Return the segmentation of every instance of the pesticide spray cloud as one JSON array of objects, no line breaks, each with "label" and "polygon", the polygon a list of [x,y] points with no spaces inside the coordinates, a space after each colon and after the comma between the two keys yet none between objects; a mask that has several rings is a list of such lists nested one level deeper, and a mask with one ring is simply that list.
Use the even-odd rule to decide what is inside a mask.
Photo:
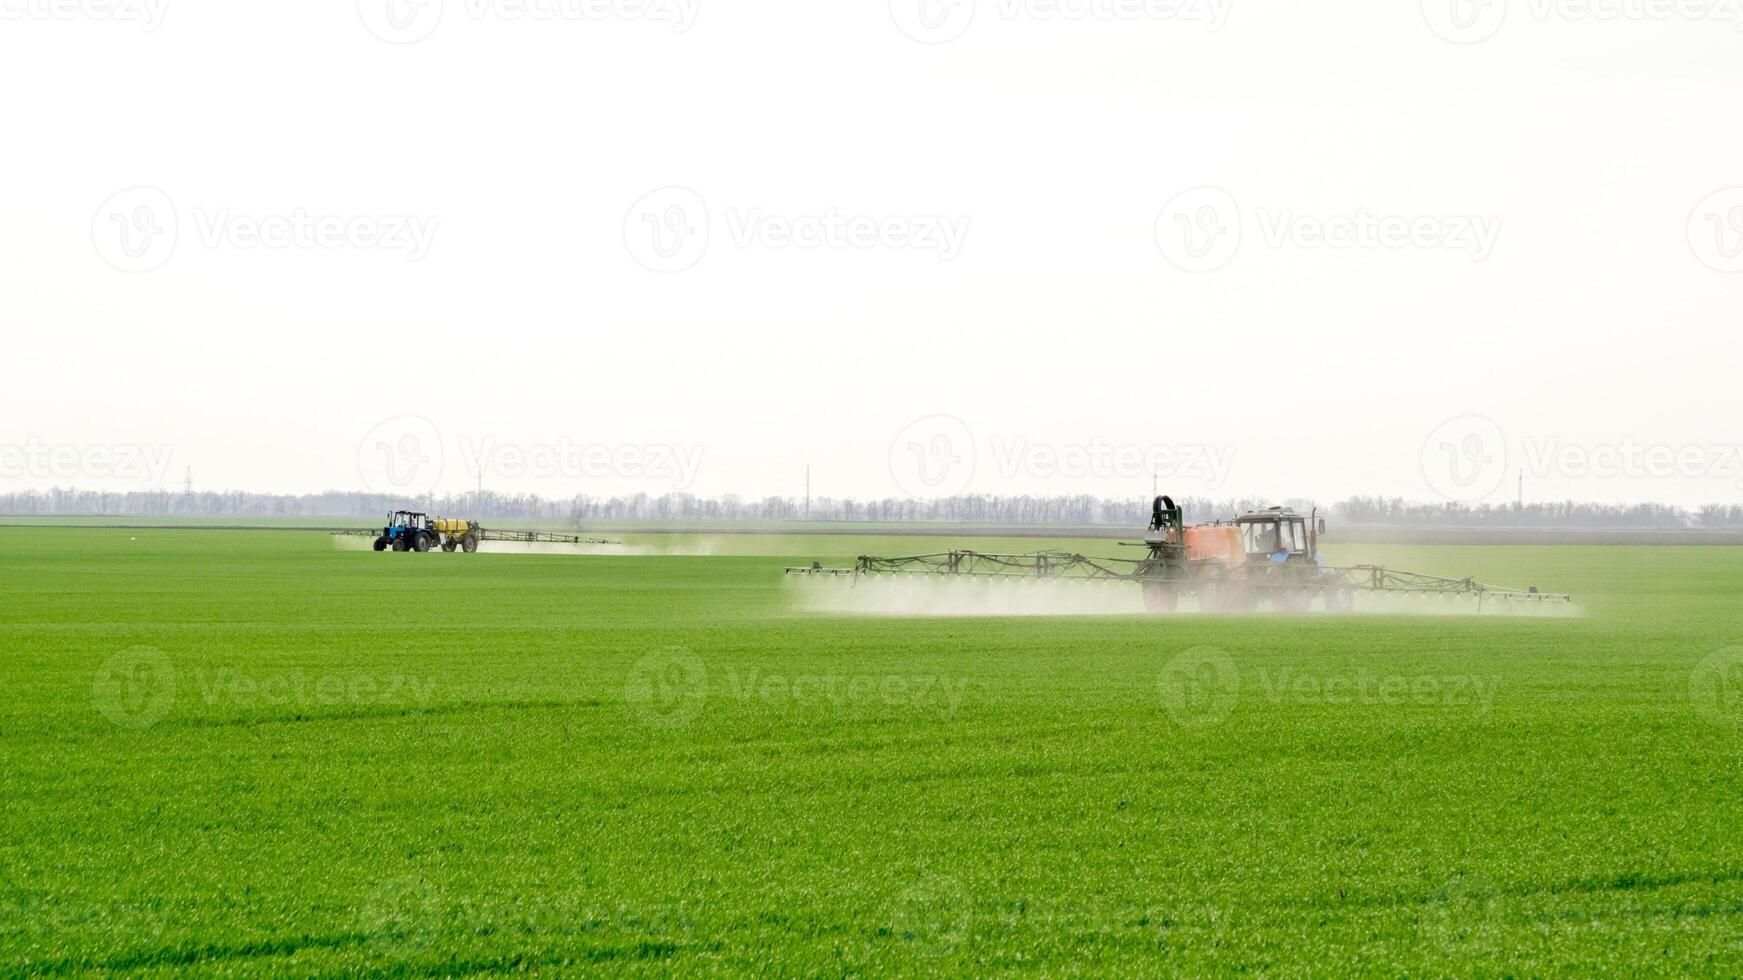
[{"label": "pesticide spray cloud", "polygon": [[[855,578],[842,576],[800,576],[787,579],[792,607],[803,612],[842,615],[947,617],[1090,616],[1157,615],[1146,609],[1140,586],[1131,582],[1079,579],[996,578],[971,576],[867,576]],[[1447,595],[1417,595],[1357,592],[1353,610],[1335,615],[1574,617],[1582,614],[1574,604]],[[1214,615],[1200,610],[1194,598],[1183,597],[1172,615]],[[1317,603],[1304,615],[1331,616]],[[1263,606],[1248,615],[1282,614]]]},{"label": "pesticide spray cloud", "polygon": [[1134,615],[1145,612],[1140,590],[1129,583],[1072,579],[1002,579],[982,577],[870,576],[855,578],[802,576],[787,580],[796,608],[808,612],[855,615],[928,616],[949,617]]}]

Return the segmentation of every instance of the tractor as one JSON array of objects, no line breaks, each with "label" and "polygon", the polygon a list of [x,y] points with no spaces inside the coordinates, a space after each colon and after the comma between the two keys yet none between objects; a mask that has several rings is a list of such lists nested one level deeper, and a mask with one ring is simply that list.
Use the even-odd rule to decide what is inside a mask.
[{"label": "tractor", "polygon": [[1570,603],[1568,594],[1494,587],[1476,581],[1394,570],[1375,565],[1327,566],[1318,546],[1327,526],[1315,510],[1306,515],[1281,507],[1250,511],[1231,520],[1185,525],[1182,509],[1168,496],[1155,497],[1151,521],[1143,543],[1130,543],[1147,551],[1142,559],[1103,558],[1059,551],[1012,555],[961,550],[902,557],[860,556],[852,567],[826,567],[819,562],[787,569],[788,575],[851,576],[854,582],[869,575],[931,575],[1129,581],[1141,586],[1145,607],[1154,612],[1174,612],[1182,596],[1195,596],[1199,610],[1210,612],[1250,612],[1263,607],[1285,612],[1307,612],[1318,601],[1327,612],[1353,612],[1357,592],[1475,598],[1480,612],[1486,603]]},{"label": "tractor", "polygon": [[378,552],[385,550],[427,552],[438,546],[445,552],[452,552],[458,549],[468,553],[476,553],[483,529],[464,520],[431,517],[421,512],[395,511],[388,517],[388,522],[372,546]]},{"label": "tractor", "polygon": [[1305,516],[1283,506],[1248,512],[1230,520],[1185,527],[1180,510],[1168,496],[1155,499],[1149,535],[1144,544],[1150,549],[1151,574],[1142,577],[1147,607],[1155,611],[1173,611],[1184,580],[1195,581],[1200,608],[1210,611],[1250,612],[1263,599],[1282,611],[1305,611],[1313,598],[1322,598],[1328,611],[1348,611],[1353,605],[1353,592],[1336,572],[1328,574],[1317,544],[1326,524],[1315,512]]}]

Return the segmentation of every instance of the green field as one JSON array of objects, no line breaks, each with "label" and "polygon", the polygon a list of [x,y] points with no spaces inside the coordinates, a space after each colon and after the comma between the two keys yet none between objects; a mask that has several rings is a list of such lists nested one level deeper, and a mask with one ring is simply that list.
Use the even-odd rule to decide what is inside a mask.
[{"label": "green field", "polygon": [[[938,539],[799,537],[694,538],[695,556],[383,555],[342,549],[315,533],[9,529],[0,531],[0,625],[9,695],[0,706],[0,973],[449,974],[500,972],[855,974],[915,973],[1740,974],[1743,954],[1743,548],[1374,548],[1332,556],[1575,593],[1585,615],[1566,619],[1383,616],[856,618],[797,613],[780,570],[795,558],[941,550]],[[1049,541],[975,543],[1031,550]]]}]

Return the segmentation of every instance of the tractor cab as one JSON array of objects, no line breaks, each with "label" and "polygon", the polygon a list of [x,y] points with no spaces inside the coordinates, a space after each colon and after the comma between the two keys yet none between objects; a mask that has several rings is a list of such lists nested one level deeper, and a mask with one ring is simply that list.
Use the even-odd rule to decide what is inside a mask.
[{"label": "tractor cab", "polygon": [[429,519],[427,515],[421,512],[395,511],[390,514],[385,531],[390,537],[394,536],[398,533],[427,530],[429,526]]},{"label": "tractor cab", "polygon": [[1324,531],[1324,521],[1315,515],[1305,516],[1283,507],[1273,507],[1266,510],[1249,512],[1237,518],[1235,523],[1249,562],[1293,563],[1298,562],[1322,564],[1317,547],[1318,535]]},{"label": "tractor cab", "polygon": [[397,510],[390,514],[380,536],[374,541],[374,550],[381,551],[390,549],[403,552],[408,550],[427,551],[436,538],[429,518],[425,513]]}]

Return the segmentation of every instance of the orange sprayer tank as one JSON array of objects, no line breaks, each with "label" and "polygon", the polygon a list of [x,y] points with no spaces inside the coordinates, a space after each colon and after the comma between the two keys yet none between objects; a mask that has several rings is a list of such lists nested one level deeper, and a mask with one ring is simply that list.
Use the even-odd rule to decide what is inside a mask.
[{"label": "orange sprayer tank", "polygon": [[1232,525],[1206,525],[1185,528],[1185,539],[1189,561],[1217,560],[1227,565],[1241,564],[1246,558],[1239,527]]}]

